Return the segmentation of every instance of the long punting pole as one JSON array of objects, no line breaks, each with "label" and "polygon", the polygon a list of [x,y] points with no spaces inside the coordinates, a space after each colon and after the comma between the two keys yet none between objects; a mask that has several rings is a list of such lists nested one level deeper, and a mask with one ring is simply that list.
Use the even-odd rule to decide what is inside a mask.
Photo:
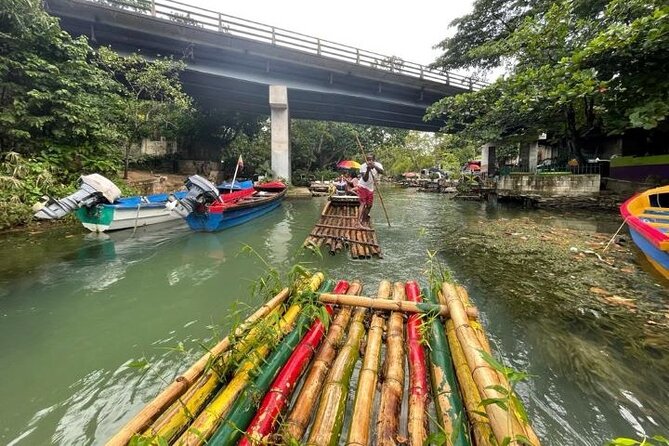
[{"label": "long punting pole", "polygon": [[[449,307],[445,305],[405,301],[385,300],[375,299],[362,296],[340,295],[328,293],[320,293],[319,300],[324,303],[340,305],[364,307],[376,310],[396,311],[410,313],[430,313],[439,314],[440,316],[449,317],[450,313]],[[478,318],[478,311],[475,307],[470,307],[465,310],[468,317],[474,319]]]},{"label": "long punting pole", "polygon": [[[385,316],[375,314],[372,318],[367,337],[367,343],[362,366],[360,371],[357,389],[351,420],[355,420],[351,424],[346,445],[351,446],[368,446],[371,432],[371,426],[374,398],[378,380],[382,341],[385,324]],[[378,299],[388,299],[391,294],[391,285],[389,281],[381,281],[377,295]]]},{"label": "long punting pole", "polygon": [[[404,371],[405,356],[404,339],[404,315],[400,312],[392,312],[389,317],[387,336],[387,344],[382,381],[380,402],[376,427],[377,427],[376,444],[380,446],[396,446],[399,430],[399,421],[402,402],[405,376]],[[405,297],[404,284],[396,282],[393,288],[393,301],[403,301]]]},{"label": "long punting pole", "polygon": [[[204,444],[230,410],[235,401],[250,382],[252,374],[254,374],[267,355],[272,349],[284,336],[290,332],[301,310],[301,304],[297,302],[292,304],[277,325],[272,328],[270,335],[251,351],[239,367],[237,373],[192,422],[187,430],[176,440],[176,444],[183,446],[194,446]],[[324,276],[319,272],[298,288],[298,292],[309,289],[314,292],[319,286]]]},{"label": "long punting pole", "polygon": [[[453,366],[452,357],[446,338],[444,327],[439,318],[432,318],[426,321],[429,335],[429,354],[431,361],[431,380],[437,418],[445,434],[451,441],[453,446],[470,446],[467,418],[464,412],[463,405],[458,388]],[[423,288],[423,299],[429,303],[436,303],[433,291],[429,288]]]},{"label": "long punting pole", "polygon": [[[281,436],[285,442],[294,441],[299,444],[311,420],[313,408],[317,403],[320,392],[328,372],[343,341],[352,313],[352,308],[347,306],[341,308],[335,319],[330,325],[325,339],[318,351],[296,400],[286,420],[280,430]],[[358,282],[352,282],[347,293],[354,295],[361,293],[362,285]]]},{"label": "long punting pole", "polygon": [[[237,443],[251,421],[258,408],[258,404],[265,395],[279,370],[289,358],[295,348],[307,331],[315,315],[311,312],[304,312],[298,319],[293,329],[276,347],[259,368],[258,374],[253,381],[238,398],[218,429],[206,444],[210,446],[225,446]],[[327,291],[332,290],[335,285],[334,281],[329,279],[324,282],[320,290]]]},{"label": "long punting pole", "polygon": [[190,386],[201,378],[208,364],[224,352],[228,350],[232,340],[236,339],[247,331],[258,321],[263,318],[286,300],[290,293],[288,287],[284,289],[262,306],[242,323],[233,333],[222,340],[188,369],[179,376],[136,415],[113,437],[107,442],[107,446],[125,446],[133,435],[142,431],[164,411],[188,390]]},{"label": "long punting pole", "polygon": [[[272,383],[268,392],[264,397],[254,417],[246,430],[246,434],[239,442],[238,446],[250,446],[267,442],[269,436],[274,433],[277,426],[278,418],[287,406],[298,381],[306,369],[314,353],[325,334],[325,328],[320,318],[314,322],[308,332],[297,346]],[[346,281],[342,280],[337,283],[334,292],[345,293],[348,289],[350,284]],[[332,305],[325,306],[329,317],[333,317],[334,309]]]},{"label": "long punting pole", "polygon": [[[420,316],[412,313],[407,320],[407,338],[409,366],[409,402],[408,423],[409,445],[414,446],[423,445],[428,434],[427,402],[430,390],[427,381],[427,370],[421,330],[422,326]],[[414,302],[421,302],[420,289],[416,281],[408,281],[405,286],[406,295],[408,300]]]},{"label": "long punting pole", "polygon": [[[368,173],[371,175],[379,196],[380,201],[389,227],[391,227],[390,221],[389,218],[384,202],[382,195],[380,190],[378,190],[378,185],[376,181],[376,179],[371,171]],[[363,163],[366,159],[366,155],[364,151],[364,149],[359,139],[357,134],[355,134],[356,140],[358,144],[362,154],[363,158]]]},{"label": "long punting pole", "polygon": [[[470,325],[466,314],[464,305],[454,286],[445,282],[442,286],[442,292],[451,311],[451,317],[453,321],[456,335],[461,346],[474,381],[483,399],[502,399],[506,396],[497,390],[500,386],[509,389],[509,385],[500,379],[499,374],[483,358],[481,353],[484,349],[474,330]],[[528,424],[520,421],[513,411],[504,410],[500,405],[494,403],[485,405],[485,411],[488,417],[495,438],[500,445],[509,439],[513,441],[520,436],[528,438],[533,446],[539,446],[539,441],[535,434],[529,437],[533,432]]]}]

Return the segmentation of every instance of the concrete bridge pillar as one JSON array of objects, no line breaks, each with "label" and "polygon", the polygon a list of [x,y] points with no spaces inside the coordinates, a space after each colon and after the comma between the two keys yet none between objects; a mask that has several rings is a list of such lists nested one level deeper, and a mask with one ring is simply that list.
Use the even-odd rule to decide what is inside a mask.
[{"label": "concrete bridge pillar", "polygon": [[291,181],[291,156],[290,133],[290,120],[287,93],[287,86],[273,85],[269,87],[269,99],[271,111],[271,170],[279,177],[285,178],[289,185]]}]

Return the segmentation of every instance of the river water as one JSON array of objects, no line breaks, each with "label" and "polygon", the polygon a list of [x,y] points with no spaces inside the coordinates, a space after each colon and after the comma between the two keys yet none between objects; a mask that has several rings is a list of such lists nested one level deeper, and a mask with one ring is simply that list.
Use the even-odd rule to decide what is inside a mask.
[{"label": "river water", "polygon": [[385,258],[355,262],[344,255],[318,257],[300,248],[317,219],[324,199],[289,200],[279,209],[247,225],[214,234],[192,233],[180,223],[153,233],[145,230],[96,236],[76,227],[59,227],[32,234],[8,234],[0,240],[0,444],[19,445],[61,444],[66,445],[102,444],[168,382],[203,353],[203,345],[210,345],[260,301],[251,291],[253,281],[267,272],[262,260],[241,250],[246,243],[281,272],[296,262],[309,262],[332,278],[361,279],[367,286],[364,294],[373,295],[380,280],[402,281],[414,278],[425,284],[426,270],[437,265],[448,270],[454,279],[467,287],[499,356],[509,365],[533,375],[517,389],[527,407],[535,429],[546,445],[599,445],[616,436],[669,434],[669,288],[633,247],[622,247],[614,261],[600,264],[588,247],[609,239],[621,222],[616,215],[595,215],[537,211],[485,203],[452,201],[443,196],[389,188],[383,193],[393,226],[386,226],[378,203],[372,213]]}]

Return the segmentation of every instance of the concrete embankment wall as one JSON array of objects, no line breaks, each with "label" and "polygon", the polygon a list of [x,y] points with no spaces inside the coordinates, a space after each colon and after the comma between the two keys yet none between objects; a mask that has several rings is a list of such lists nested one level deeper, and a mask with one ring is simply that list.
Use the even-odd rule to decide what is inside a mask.
[{"label": "concrete embankment wall", "polygon": [[501,176],[497,183],[497,194],[500,196],[532,196],[534,195],[548,197],[591,197],[599,195],[600,185],[600,174],[594,174],[575,175],[571,174],[513,174],[506,176]]}]

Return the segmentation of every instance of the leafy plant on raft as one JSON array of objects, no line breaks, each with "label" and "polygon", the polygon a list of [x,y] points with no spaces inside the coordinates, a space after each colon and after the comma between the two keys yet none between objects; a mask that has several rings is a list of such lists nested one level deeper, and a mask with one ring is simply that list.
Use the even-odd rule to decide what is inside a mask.
[{"label": "leafy plant on raft", "polygon": [[[516,415],[524,424],[529,424],[529,418],[522,402],[515,391],[517,384],[528,379],[531,375],[523,371],[518,371],[510,367],[504,365],[484,350],[479,350],[481,357],[496,371],[504,376],[509,384],[508,388],[502,385],[489,386],[489,388],[502,394],[502,397],[496,398],[485,398],[480,402],[483,407],[490,405],[496,405],[508,412]],[[500,446],[506,446],[512,444],[518,444],[522,445],[533,446],[533,444],[525,435],[517,434],[513,439],[509,437],[504,438]],[[487,416],[486,412],[480,412],[480,416]]]},{"label": "leafy plant on raft", "polygon": [[630,438],[620,437],[612,440],[607,443],[606,442],[606,446],[669,446],[669,439],[660,435],[656,435],[652,437],[645,437],[641,440],[635,440]]}]

